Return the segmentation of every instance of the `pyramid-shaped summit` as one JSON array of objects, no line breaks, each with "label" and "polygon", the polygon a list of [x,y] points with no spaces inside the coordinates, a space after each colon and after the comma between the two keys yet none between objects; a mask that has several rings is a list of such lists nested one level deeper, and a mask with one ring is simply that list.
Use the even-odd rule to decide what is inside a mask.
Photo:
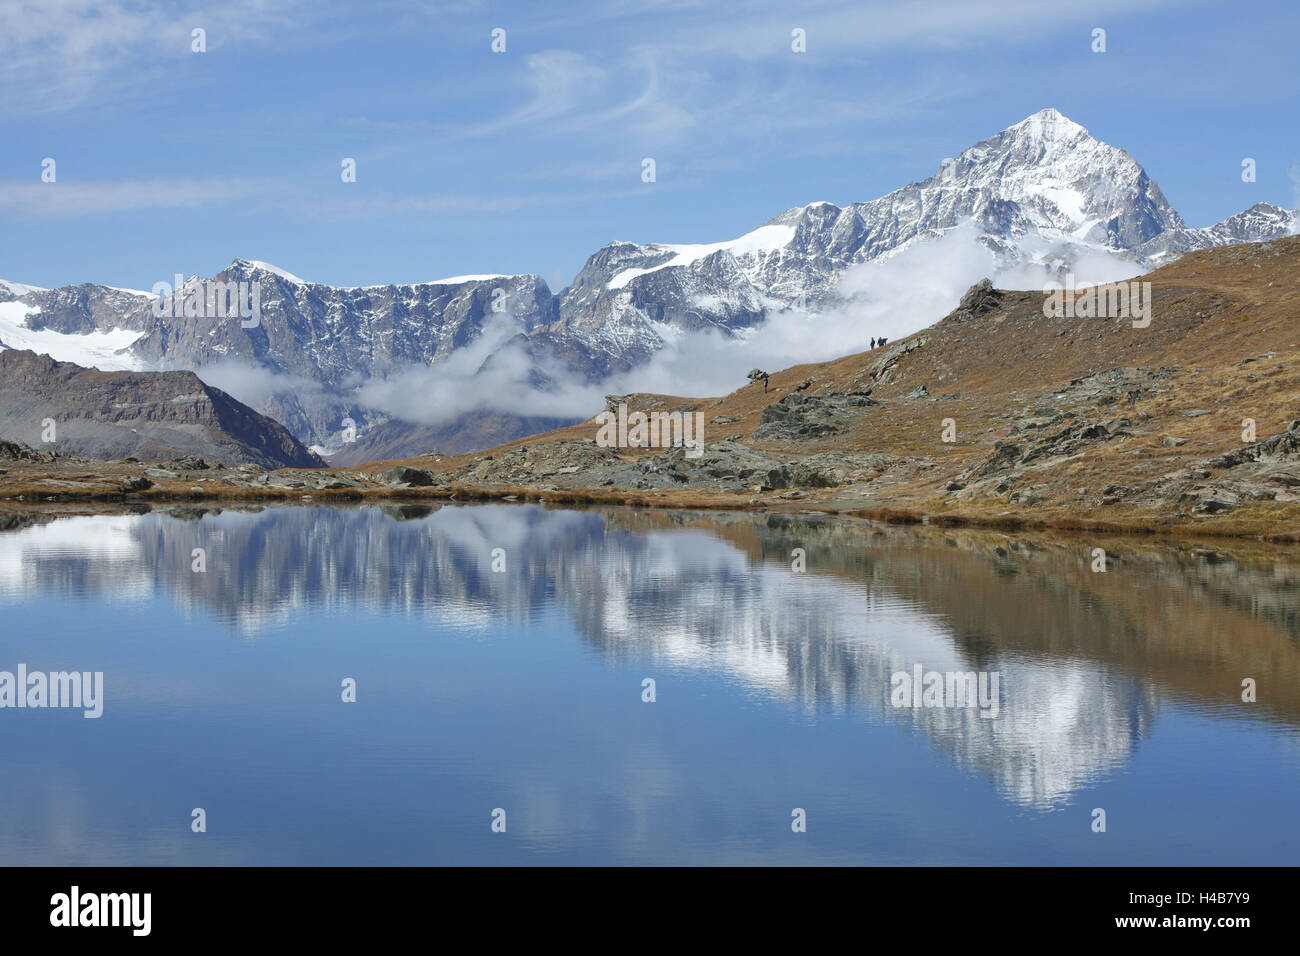
[{"label": "pyramid-shaped summit", "polygon": [[935,194],[935,202],[944,209],[932,224],[938,228],[950,228],[962,217],[989,220],[990,213],[1002,220],[1004,226],[989,221],[990,231],[1010,238],[1031,229],[1047,235],[1122,249],[1132,248],[1167,230],[1182,228],[1184,223],[1140,164],[1126,151],[1097,140],[1082,126],[1050,107],[1032,115],[961,153],[956,160],[944,163],[934,177],[919,185]]},{"label": "pyramid-shaped summit", "polygon": [[1088,131],[1081,125],[1067,117],[1054,107],[1049,107],[1029,116],[1008,128],[1005,132],[1015,131],[1031,137],[1047,141],[1067,140],[1082,135],[1088,135]]}]

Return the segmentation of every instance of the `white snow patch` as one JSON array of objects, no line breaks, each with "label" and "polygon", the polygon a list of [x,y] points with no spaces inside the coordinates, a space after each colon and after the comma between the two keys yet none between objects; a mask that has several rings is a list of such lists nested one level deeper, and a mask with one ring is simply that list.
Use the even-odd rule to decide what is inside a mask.
[{"label": "white snow patch", "polygon": [[1100,218],[1091,218],[1083,221],[1069,235],[1075,240],[1085,241],[1090,232],[1103,222]]},{"label": "white snow patch", "polygon": [[448,285],[461,284],[469,282],[483,281],[500,278],[515,278],[518,274],[471,274],[444,278],[421,284],[436,285]]},{"label": "white snow patch", "polygon": [[298,284],[311,284],[306,280],[278,267],[266,262],[258,260],[244,260],[254,267],[269,272],[286,280]]},{"label": "white snow patch", "polygon": [[47,329],[33,330],[26,327],[27,316],[39,312],[40,308],[19,302],[0,303],[0,343],[11,349],[32,351],[49,356],[57,361],[65,361],[106,371],[123,370],[141,370],[145,367],[142,359],[123,351],[147,333],[141,331],[117,329],[79,334],[62,333]]},{"label": "white snow patch", "polygon": [[394,288],[412,288],[428,285],[457,285],[472,282],[516,278],[521,274],[472,274],[453,276],[430,281],[410,283],[392,282],[356,287],[342,287],[352,291]]},{"label": "white snow patch", "polygon": [[0,285],[4,286],[13,294],[17,296],[22,296],[33,293],[50,291],[47,289],[0,279]]},{"label": "white snow patch", "polygon": [[1084,208],[1086,203],[1086,197],[1076,189],[1064,187],[1051,183],[1045,183],[1040,185],[1032,186],[1026,189],[1026,194],[1039,196],[1051,202],[1071,221],[1077,223],[1081,222],[1085,216]]},{"label": "white snow patch", "polygon": [[732,241],[710,244],[653,244],[644,248],[649,250],[674,252],[674,258],[658,266],[625,270],[612,278],[607,285],[608,290],[621,289],[633,278],[671,267],[685,266],[722,250],[730,251],[733,256],[741,256],[749,253],[775,250],[789,244],[797,228],[787,225],[765,225]]}]

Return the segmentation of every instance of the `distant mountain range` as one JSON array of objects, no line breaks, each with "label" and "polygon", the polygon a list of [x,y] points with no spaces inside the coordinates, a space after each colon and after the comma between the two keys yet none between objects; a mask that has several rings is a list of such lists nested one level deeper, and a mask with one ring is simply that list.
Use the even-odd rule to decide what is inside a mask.
[{"label": "distant mountain range", "polygon": [[[367,404],[359,385],[423,366],[435,368],[492,329],[533,361],[532,386],[545,390],[559,368],[568,380],[592,384],[643,365],[674,334],[712,328],[730,337],[757,327],[773,313],[793,307],[816,312],[839,300],[839,282],[854,265],[882,261],[959,228],[971,228],[997,267],[1046,263],[1061,271],[1086,256],[1105,255],[1142,271],[1192,249],[1280,237],[1300,230],[1298,212],[1263,203],[1210,227],[1189,229],[1142,167],[1125,151],[1098,141],[1054,109],[1046,109],[943,162],[934,175],[875,200],[841,207],[825,201],[789,209],[737,240],[703,245],[611,243],[592,255],[569,287],[555,294],[537,274],[459,276],[421,284],[342,288],[306,281],[267,263],[239,258],[214,278],[223,282],[259,282],[261,321],[246,329],[237,318],[155,317],[152,293],[88,284],[49,290],[0,281],[0,343],[104,368],[198,370],[208,377],[213,366],[251,371],[260,382],[240,395],[320,451],[338,452],[353,432],[361,436],[395,415]],[[496,408],[437,423],[449,448],[474,451],[548,426],[526,408],[510,414]],[[421,452],[431,433],[412,423],[391,425],[377,445],[393,455]],[[183,292],[194,292],[202,279],[189,277]]]}]

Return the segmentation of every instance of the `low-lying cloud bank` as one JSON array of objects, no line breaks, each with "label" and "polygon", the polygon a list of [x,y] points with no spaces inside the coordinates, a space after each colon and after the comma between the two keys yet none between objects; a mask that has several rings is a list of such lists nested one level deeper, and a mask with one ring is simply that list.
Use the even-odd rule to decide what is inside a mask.
[{"label": "low-lying cloud bank", "polygon": [[589,417],[602,407],[602,387],[573,383],[573,373],[556,357],[530,355],[528,344],[508,311],[492,316],[477,338],[432,366],[413,365],[372,378],[357,387],[356,400],[389,416],[432,426],[442,424],[474,411],[490,411],[529,416],[571,418]]},{"label": "low-lying cloud bank", "polygon": [[709,331],[669,338],[647,367],[618,378],[616,391],[642,391],[704,396],[726,394],[745,384],[747,371],[755,366],[770,372],[797,364],[830,360],[868,349],[872,338],[886,337],[892,342],[933,324],[955,309],[967,288],[987,276],[1000,288],[1041,289],[1068,270],[1075,275],[1077,284],[1110,282],[1140,274],[1138,263],[1101,249],[1084,252],[1076,245],[1057,251],[1046,243],[1033,252],[1042,264],[1001,266],[973,228],[960,227],[938,239],[909,246],[888,259],[850,267],[842,276],[832,297],[817,311],[784,310],[769,312],[766,323],[735,338]]}]

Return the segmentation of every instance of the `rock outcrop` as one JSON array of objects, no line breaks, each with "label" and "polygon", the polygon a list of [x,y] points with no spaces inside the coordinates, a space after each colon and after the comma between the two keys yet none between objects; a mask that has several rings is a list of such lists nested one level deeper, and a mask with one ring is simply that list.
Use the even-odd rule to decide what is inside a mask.
[{"label": "rock outcrop", "polygon": [[91,459],[111,460],[132,457],[156,462],[189,455],[228,465],[250,462],[267,468],[324,466],[324,462],[302,445],[283,426],[203,382],[193,372],[105,372],[55,360],[30,351],[0,350],[0,436],[25,443],[33,448]]}]

